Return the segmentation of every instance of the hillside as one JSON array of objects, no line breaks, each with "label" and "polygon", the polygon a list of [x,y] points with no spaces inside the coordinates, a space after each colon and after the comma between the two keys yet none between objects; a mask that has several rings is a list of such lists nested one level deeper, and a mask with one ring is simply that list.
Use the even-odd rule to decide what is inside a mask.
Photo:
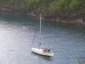
[{"label": "hillside", "polygon": [[16,14],[21,14],[22,13],[23,14],[30,15],[30,14],[35,16],[36,15],[40,15],[38,14],[42,13],[43,17],[46,18],[50,19],[55,20],[58,22],[60,22],[60,20],[64,20],[61,22],[69,21],[67,20],[71,21],[67,23],[70,23],[83,22],[79,20],[83,20],[84,22],[85,18],[85,11],[84,13],[85,9],[85,0],[0,0],[0,10],[2,11],[6,11],[4,12],[11,13],[9,12],[14,13],[16,12]]}]

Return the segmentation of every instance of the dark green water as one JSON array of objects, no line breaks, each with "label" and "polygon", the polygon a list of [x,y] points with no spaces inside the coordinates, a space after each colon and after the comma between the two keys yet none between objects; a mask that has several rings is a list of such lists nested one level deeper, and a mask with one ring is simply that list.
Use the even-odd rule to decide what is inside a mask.
[{"label": "dark green water", "polygon": [[[42,29],[41,40],[39,37],[39,19],[33,17],[19,16],[14,16],[0,15],[0,64],[75,64],[79,63],[77,61],[78,58],[84,58],[85,56],[85,30],[82,28],[81,28],[74,26],[63,25],[55,24],[55,23],[44,20],[42,20]],[[38,30],[35,40],[34,44],[37,48],[40,41],[42,43],[42,47],[48,47],[52,49],[53,49],[54,53],[55,53],[54,57],[48,58],[49,57],[45,57],[31,53],[31,47],[33,39],[36,29]]]}]

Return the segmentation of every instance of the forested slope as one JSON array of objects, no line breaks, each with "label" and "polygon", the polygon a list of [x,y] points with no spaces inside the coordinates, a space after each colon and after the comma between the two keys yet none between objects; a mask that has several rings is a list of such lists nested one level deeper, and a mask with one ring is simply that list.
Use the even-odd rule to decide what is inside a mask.
[{"label": "forested slope", "polygon": [[85,0],[0,0],[0,6],[1,10],[15,10],[16,12],[16,10],[20,11],[24,11],[22,12],[27,14],[28,13],[32,13],[36,15],[40,14],[41,13],[42,13],[44,17],[49,18],[57,18],[55,17],[69,19],[80,18],[84,19],[85,17]]}]

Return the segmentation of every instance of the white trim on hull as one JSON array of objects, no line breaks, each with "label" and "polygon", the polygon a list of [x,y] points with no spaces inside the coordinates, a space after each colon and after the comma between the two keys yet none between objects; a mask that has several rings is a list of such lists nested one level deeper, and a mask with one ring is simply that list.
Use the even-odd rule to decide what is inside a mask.
[{"label": "white trim on hull", "polygon": [[37,48],[31,48],[31,51],[37,54],[45,56],[50,56],[48,57],[54,56],[54,53],[52,52],[44,52],[43,49],[39,48],[41,49]]}]

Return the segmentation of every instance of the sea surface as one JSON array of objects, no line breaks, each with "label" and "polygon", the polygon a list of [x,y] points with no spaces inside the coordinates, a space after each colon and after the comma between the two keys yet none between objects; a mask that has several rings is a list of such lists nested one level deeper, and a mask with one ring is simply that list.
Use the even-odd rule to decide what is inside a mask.
[{"label": "sea surface", "polygon": [[[10,15],[0,14],[0,64],[83,64],[84,61],[85,63],[85,29],[83,28],[77,27],[79,26],[68,25],[64,25],[58,24],[54,22],[47,20],[42,19],[42,24],[41,37],[39,34],[39,19],[37,17],[25,16],[17,16],[13,15],[13,16]],[[49,48],[54,51],[54,56],[52,57],[47,57],[38,55],[31,52],[31,48],[34,47],[32,46],[39,47],[39,43],[43,44],[41,46],[42,48],[45,47]],[[34,35],[35,36],[34,43],[33,41]],[[36,32],[36,36],[35,34]]]}]

